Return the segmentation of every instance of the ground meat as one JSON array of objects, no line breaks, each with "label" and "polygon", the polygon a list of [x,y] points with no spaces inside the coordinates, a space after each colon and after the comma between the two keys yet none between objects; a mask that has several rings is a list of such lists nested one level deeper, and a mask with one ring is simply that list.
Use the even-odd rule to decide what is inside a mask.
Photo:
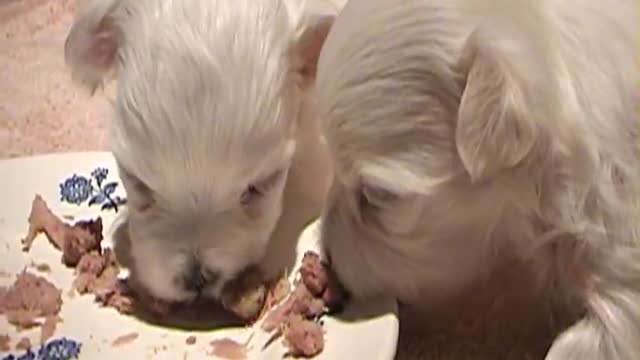
[{"label": "ground meat", "polygon": [[299,271],[300,279],[293,291],[285,301],[267,314],[260,327],[267,332],[277,331],[276,336],[283,335],[283,341],[290,355],[310,357],[320,353],[324,346],[324,335],[321,324],[316,321],[328,310],[339,310],[346,299],[345,294],[336,277],[326,263],[322,262],[319,255],[313,252],[306,252],[303,257],[302,263]]},{"label": "ground meat", "polygon": [[34,263],[32,262],[31,266],[40,272],[47,273],[51,272],[51,268],[48,264],[44,263]]},{"label": "ground meat", "polygon": [[257,319],[261,312],[265,304],[267,296],[267,290],[263,280],[262,274],[256,269],[252,268],[239,275],[237,279],[228,283],[223,290],[221,301],[222,305],[227,309],[243,320],[248,321]]},{"label": "ground meat", "polygon": [[210,344],[212,346],[212,350],[208,355],[214,356],[225,359],[232,360],[243,360],[247,358],[247,345],[239,343],[231,339],[227,338],[224,338],[211,341]]},{"label": "ground meat", "polygon": [[111,345],[114,347],[123,346],[129,344],[133,342],[139,337],[139,333],[130,333],[118,337],[113,341]]},{"label": "ground meat", "polygon": [[10,344],[11,340],[9,336],[7,335],[0,335],[0,352],[9,352],[11,349]]},{"label": "ground meat", "polygon": [[286,301],[269,313],[262,323],[262,329],[269,332],[274,330],[277,328],[291,316],[298,315],[308,318],[315,318],[322,314],[324,310],[324,304],[322,300],[313,296],[303,284],[299,284],[294,290],[292,294],[288,297]]},{"label": "ground meat", "polygon": [[12,286],[2,292],[2,298],[0,302],[0,314],[5,314],[10,323],[20,328],[28,328],[38,325],[36,318],[40,317],[57,316],[61,308],[62,302],[61,295],[61,291],[44,278],[30,273],[24,270],[17,276],[16,280]]},{"label": "ground meat", "polygon": [[291,316],[283,325],[282,331],[283,335],[283,343],[287,350],[288,355],[299,357],[311,357],[320,353],[324,347],[324,334],[322,326],[316,322],[308,320],[298,316]]},{"label": "ground meat", "polygon": [[32,348],[31,343],[31,342],[29,338],[25,337],[21,338],[15,347],[18,350],[26,351]]},{"label": "ground meat", "polygon": [[194,336],[190,336],[186,338],[185,343],[188,345],[193,345],[197,342],[197,338]]},{"label": "ground meat", "polygon": [[319,255],[313,252],[309,251],[304,254],[301,266],[299,271],[302,280],[309,291],[315,296],[321,296],[327,287],[328,279],[326,270],[320,259]]},{"label": "ground meat", "polygon": [[41,332],[40,337],[41,343],[44,343],[51,338],[52,338],[56,331],[57,325],[60,320],[57,316],[48,316],[45,320],[41,327]]},{"label": "ground meat", "polygon": [[115,279],[110,287],[104,287],[95,293],[96,302],[106,307],[111,307],[124,314],[130,314],[133,312],[135,304],[135,298],[125,280]]},{"label": "ground meat", "polygon": [[32,203],[32,208],[28,219],[29,223],[29,227],[27,235],[23,240],[24,250],[28,251],[39,233],[44,232],[51,243],[58,249],[63,250],[62,261],[66,266],[74,266],[79,262],[83,255],[93,250],[100,250],[100,244],[103,239],[102,230],[102,222],[99,216],[96,220],[80,221],[76,222],[73,226],[66,223],[53,214],[41,196],[36,195]]}]

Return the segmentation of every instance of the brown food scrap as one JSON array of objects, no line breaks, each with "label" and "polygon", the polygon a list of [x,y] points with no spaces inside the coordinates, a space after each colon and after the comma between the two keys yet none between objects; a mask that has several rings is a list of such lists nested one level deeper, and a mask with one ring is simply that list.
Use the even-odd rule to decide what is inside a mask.
[{"label": "brown food scrap", "polygon": [[246,344],[242,344],[238,342],[228,338],[224,338],[211,341],[210,344],[212,347],[211,355],[230,360],[243,360],[247,358],[247,348]]},{"label": "brown food scrap", "polygon": [[256,269],[250,269],[239,275],[237,279],[228,283],[223,291],[221,302],[225,309],[230,311],[243,320],[250,321],[257,319],[261,313],[267,298],[267,289],[263,282],[262,274]]},{"label": "brown food scrap", "polygon": [[311,357],[320,353],[324,347],[324,332],[321,325],[315,322],[299,317],[293,316],[284,324],[282,329],[283,337],[283,343],[287,350],[288,355],[299,357]]},{"label": "brown food scrap", "polygon": [[320,315],[324,312],[324,302],[320,299],[313,296],[305,286],[301,282],[294,290],[287,300],[267,315],[261,326],[263,330],[270,332],[276,329],[292,315],[300,315],[304,317],[316,317]]},{"label": "brown food scrap", "polygon": [[35,262],[31,262],[30,266],[40,272],[46,273],[51,272],[51,266],[48,265],[50,264],[45,263],[41,263],[39,264]]},{"label": "brown food scrap", "polygon": [[57,327],[57,323],[61,320],[56,316],[47,316],[45,320],[41,327],[40,332],[41,330],[40,340],[43,345],[48,340],[54,336]]},{"label": "brown food scrap", "polygon": [[299,272],[304,283],[308,290],[315,296],[321,296],[327,287],[328,277],[326,270],[322,263],[318,254],[309,251],[304,254]]},{"label": "brown food scrap", "polygon": [[83,255],[93,250],[99,250],[101,241],[103,240],[102,229],[102,222],[100,216],[96,220],[80,221],[72,226],[64,222],[54,214],[40,195],[36,195],[32,203],[32,208],[28,219],[29,223],[29,228],[26,236],[23,240],[23,250],[28,251],[38,234],[44,232],[48,239],[55,247],[63,252],[62,259],[63,263],[68,266],[75,266],[80,260]]},{"label": "brown food scrap", "polygon": [[116,279],[112,286],[108,288],[104,288],[95,293],[95,301],[104,306],[111,307],[124,314],[129,314],[133,312],[135,304],[134,302],[134,298],[128,286],[126,281],[122,280]]},{"label": "brown food scrap", "polygon": [[37,320],[39,312],[36,310],[25,310],[19,309],[6,312],[6,317],[8,322],[13,325],[20,330],[30,329],[39,325],[39,323]]},{"label": "brown food scrap", "polygon": [[194,336],[190,336],[186,338],[185,343],[188,345],[193,345],[197,342],[197,338]]},{"label": "brown food scrap", "polygon": [[29,338],[25,337],[21,338],[15,347],[17,351],[18,350],[26,351],[32,348],[31,343],[31,342]]},{"label": "brown food scrap", "polygon": [[101,241],[103,240],[102,227],[102,222],[100,216],[95,220],[78,221],[72,226],[65,237],[63,249],[63,263],[68,266],[73,266],[77,265],[83,255],[92,251],[101,249]]},{"label": "brown food scrap", "polygon": [[11,338],[7,335],[0,335],[0,352],[8,352],[11,350],[10,345]]},{"label": "brown food scrap", "polygon": [[51,211],[44,200],[40,195],[36,195],[32,203],[31,211],[28,219],[29,225],[28,233],[22,242],[25,252],[29,250],[33,242],[39,233],[44,232],[51,243],[58,249],[63,249],[64,243],[65,235],[69,226],[56,217]]},{"label": "brown food scrap", "polygon": [[291,289],[291,285],[285,273],[274,282],[273,282],[268,285],[268,289],[264,305],[258,317],[260,319],[264,318],[266,314],[285,299],[289,293]]},{"label": "brown food scrap", "polygon": [[130,333],[118,337],[112,342],[112,346],[115,347],[121,346],[129,344],[133,342],[139,337],[139,333]]},{"label": "brown food scrap", "polygon": [[2,302],[0,302],[0,314],[5,314],[9,322],[21,328],[27,328],[37,325],[36,318],[41,317],[54,316],[59,313],[62,304],[61,291],[44,278],[24,271],[17,276],[16,280],[12,286],[2,292]]}]

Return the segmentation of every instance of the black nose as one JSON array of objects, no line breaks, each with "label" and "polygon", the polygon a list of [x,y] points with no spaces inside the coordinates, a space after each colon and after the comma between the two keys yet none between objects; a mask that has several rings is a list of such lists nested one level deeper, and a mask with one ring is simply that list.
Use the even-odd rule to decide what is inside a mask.
[{"label": "black nose", "polygon": [[201,264],[196,260],[191,260],[183,276],[183,283],[186,290],[200,293],[204,288],[207,282],[207,280],[204,274]]},{"label": "black nose", "polygon": [[220,274],[216,272],[205,269],[199,261],[193,258],[190,262],[188,267],[185,271],[183,278],[183,283],[186,290],[195,292],[200,293],[206,286],[210,284],[215,284],[219,280]]}]

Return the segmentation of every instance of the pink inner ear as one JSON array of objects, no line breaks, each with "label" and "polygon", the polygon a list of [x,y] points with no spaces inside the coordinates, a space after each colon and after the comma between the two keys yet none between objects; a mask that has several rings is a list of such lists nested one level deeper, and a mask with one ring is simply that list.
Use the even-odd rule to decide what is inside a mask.
[{"label": "pink inner ear", "polygon": [[322,47],[336,18],[333,16],[322,16],[312,20],[300,39],[299,47],[299,51],[302,61],[302,66],[300,69],[300,73],[306,78],[314,78],[316,73],[317,65]]},{"label": "pink inner ear", "polygon": [[115,28],[112,21],[108,19],[104,19],[97,28],[94,34],[94,42],[90,49],[90,55],[93,61],[92,61],[96,66],[104,68],[110,68],[114,61],[117,49],[117,42]]}]

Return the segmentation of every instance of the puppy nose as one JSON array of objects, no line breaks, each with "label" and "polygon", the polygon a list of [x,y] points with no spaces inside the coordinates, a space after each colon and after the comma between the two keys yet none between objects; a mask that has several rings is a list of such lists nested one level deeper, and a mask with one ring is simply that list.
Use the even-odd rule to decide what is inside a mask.
[{"label": "puppy nose", "polygon": [[183,283],[186,290],[195,292],[199,293],[203,291],[206,286],[210,284],[214,284],[218,281],[220,277],[220,273],[215,271],[211,271],[203,267],[200,262],[196,260],[192,260],[189,265],[189,267],[185,273],[183,279]]},{"label": "puppy nose", "polygon": [[207,282],[206,278],[203,272],[201,264],[196,260],[192,260],[189,264],[188,268],[185,272],[183,276],[183,283],[186,290],[191,291],[197,292],[201,292],[205,286]]}]

